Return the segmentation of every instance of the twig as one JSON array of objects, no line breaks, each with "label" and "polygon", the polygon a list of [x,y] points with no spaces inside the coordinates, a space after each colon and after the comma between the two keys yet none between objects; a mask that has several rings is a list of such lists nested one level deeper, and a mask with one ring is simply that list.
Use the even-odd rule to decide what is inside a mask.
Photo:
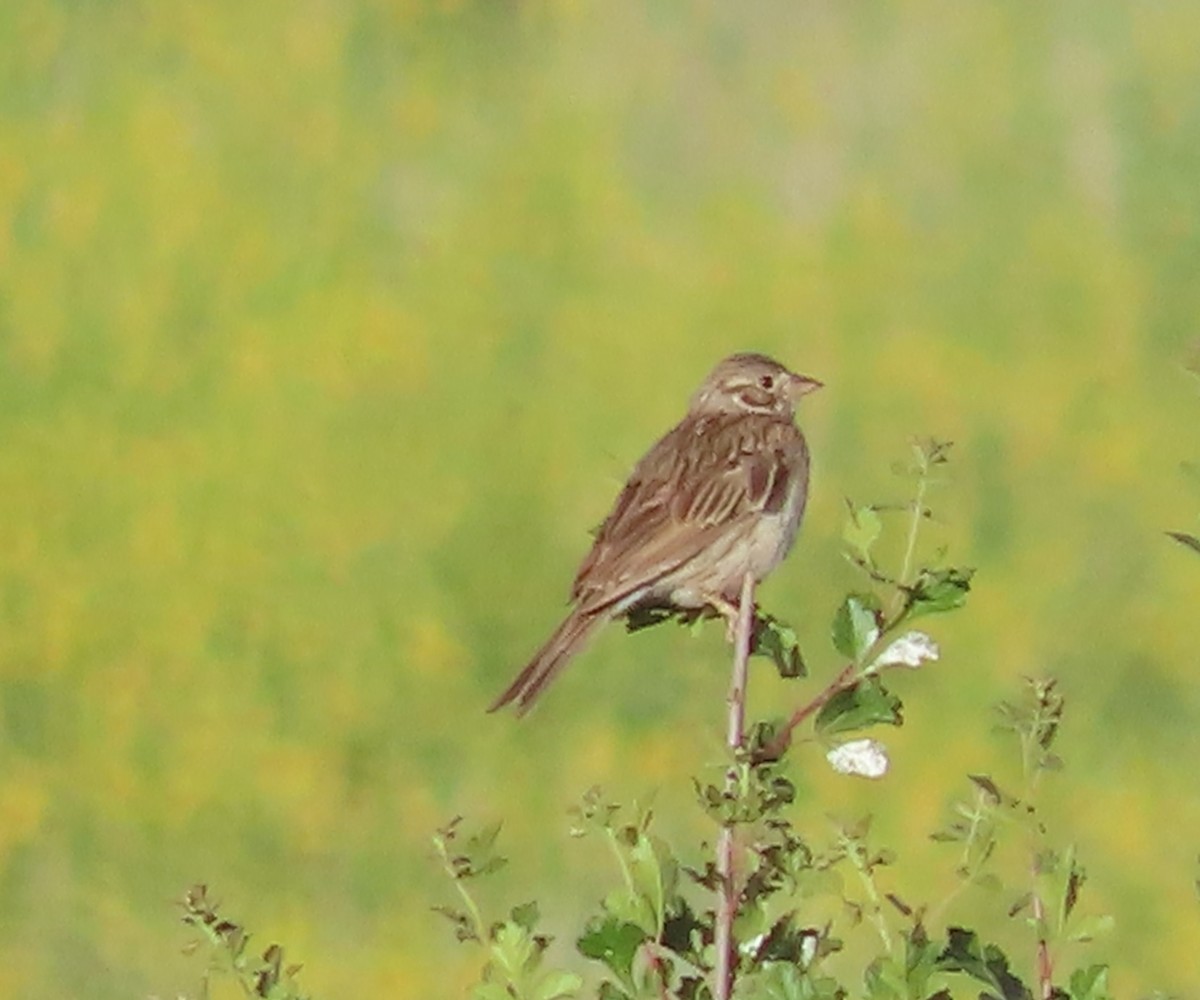
[{"label": "twig", "polygon": [[858,681],[858,666],[852,661],[812,700],[800,708],[796,710],[770,743],[759,753],[760,759],[778,759],[786,750],[790,743],[792,732],[811,715],[818,711],[834,696]]},{"label": "twig", "polygon": [[[852,560],[874,580],[896,588],[890,611],[880,624],[877,638],[871,649],[859,659],[864,663],[871,663],[871,658],[906,614],[905,597],[913,583],[911,576],[921,524],[926,512],[925,499],[929,483],[930,456],[922,452],[916,491],[912,503],[905,506],[911,513],[900,575],[895,581],[883,575],[866,561],[857,559]],[[797,710],[769,744],[758,755],[760,759],[778,759],[790,745],[791,733],[805,720],[820,709],[834,696],[857,683],[862,677],[859,665],[852,661],[811,701]]]},{"label": "twig", "polygon": [[743,582],[734,639],[734,657],[730,691],[728,697],[729,711],[727,733],[727,746],[735,753],[742,745],[744,734],[745,693],[748,674],[748,662],[751,644],[754,616],[754,603],[753,598],[755,582],[751,574],[746,572]]},{"label": "twig", "polygon": [[882,901],[863,841],[847,835],[844,828],[836,827],[840,846],[855,869],[867,894],[871,908],[869,918],[877,932],[888,956],[894,955],[895,947],[883,910]]},{"label": "twig", "polygon": [[[734,841],[733,820],[722,825],[717,847],[717,868],[718,878],[714,936],[715,956],[715,980],[713,992],[715,1000],[727,1000],[732,995],[734,948],[732,930],[736,912],[737,897],[734,868]],[[748,673],[748,663],[754,614],[754,578],[748,571],[743,578],[734,639],[734,652],[731,681],[728,698],[727,746],[732,757],[736,757],[744,741],[745,695]],[[736,783],[736,772],[732,767],[727,779],[727,789],[734,790]]]},{"label": "twig", "polygon": [[912,583],[910,576],[921,522],[924,512],[924,500],[928,484],[928,469],[927,462],[923,460],[912,505],[911,517],[899,580],[899,586],[893,599],[892,610],[893,617],[899,610],[904,600],[904,588]]},{"label": "twig", "polygon": [[[643,951],[656,967],[660,969],[665,977],[668,972],[669,966],[675,966],[694,977],[701,978],[706,974],[706,970],[691,962],[682,955],[667,948],[658,941],[647,939],[640,945]],[[676,996],[668,990],[670,997]]]},{"label": "twig", "polygon": [[1044,905],[1040,892],[1034,891],[1032,899],[1032,910],[1037,930],[1037,974],[1040,1000],[1051,1000],[1054,993],[1053,980],[1053,967],[1050,955],[1045,928],[1045,916]]},{"label": "twig", "polygon": [[453,835],[439,831],[433,840],[444,870],[453,883],[456,890],[467,909],[470,918],[471,928],[476,940],[483,944],[487,939],[487,929],[475,900],[465,886],[462,873],[456,868],[451,856],[447,837]]}]

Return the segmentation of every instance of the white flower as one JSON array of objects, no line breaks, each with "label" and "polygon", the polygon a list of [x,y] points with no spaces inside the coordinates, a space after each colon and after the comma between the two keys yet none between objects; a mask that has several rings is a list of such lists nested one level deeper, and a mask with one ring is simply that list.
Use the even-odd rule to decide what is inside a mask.
[{"label": "white flower", "polygon": [[828,751],[826,757],[831,766],[837,773],[873,778],[880,778],[886,774],[889,764],[886,746],[875,740],[864,738],[846,742]]},{"label": "white flower", "polygon": [[807,969],[812,963],[816,955],[820,938],[818,934],[810,931],[802,932],[800,951],[800,963],[803,968]]},{"label": "white flower", "polygon": [[872,662],[870,669],[873,673],[890,666],[903,666],[911,668],[919,668],[924,661],[935,661],[939,659],[940,651],[938,645],[925,633],[918,631],[909,631],[896,639]]}]

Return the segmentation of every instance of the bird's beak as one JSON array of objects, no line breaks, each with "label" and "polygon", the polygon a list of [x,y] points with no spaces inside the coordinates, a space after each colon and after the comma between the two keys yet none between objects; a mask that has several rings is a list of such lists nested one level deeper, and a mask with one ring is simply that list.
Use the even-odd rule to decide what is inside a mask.
[{"label": "bird's beak", "polygon": [[792,373],[789,394],[793,400],[797,400],[803,396],[823,387],[824,384],[818,380],[801,374]]}]

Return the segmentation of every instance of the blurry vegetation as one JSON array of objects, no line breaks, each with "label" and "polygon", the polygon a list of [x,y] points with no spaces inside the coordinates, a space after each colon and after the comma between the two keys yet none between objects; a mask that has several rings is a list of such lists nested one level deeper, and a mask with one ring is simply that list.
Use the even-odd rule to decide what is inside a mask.
[{"label": "blurry vegetation", "polygon": [[[847,814],[873,813],[872,839],[897,846],[931,899],[950,889],[943,857],[919,850],[963,764],[991,758],[981,714],[1019,675],[1056,676],[1073,715],[1061,738],[1077,785],[1039,805],[1047,823],[1078,835],[1099,909],[1122,915],[1113,932],[1114,992],[1200,994],[1194,936],[1183,932],[1200,823],[1197,559],[1162,531],[1198,535],[1196,495],[1180,488],[1178,462],[1198,456],[1196,394],[1177,377],[1200,316],[1200,7],[1184,4],[759,3],[585,4],[564,0],[256,3],[27,0],[0,4],[0,996],[125,998],[195,993],[196,969],[163,914],[182,887],[207,881],[255,933],[305,957],[304,989],[317,996],[461,996],[476,971],[424,908],[443,885],[426,861],[428,832],[452,814],[503,815],[508,870],[476,884],[483,912],[503,915],[500,881],[577,887],[574,898],[544,899],[541,920],[566,946],[608,877],[548,833],[581,790],[598,784],[623,803],[655,790],[661,835],[686,846],[712,830],[687,803],[695,761],[712,759],[724,661],[718,628],[603,635],[525,726],[481,711],[559,613],[571,572],[632,462],[673,419],[713,361],[735,350],[762,349],[830,386],[801,415],[815,457],[810,510],[797,548],[761,594],[816,674],[827,624],[862,575],[839,557],[846,495],[890,498],[883,469],[908,431],[936,427],[958,443],[943,540],[979,572],[969,612],[939,618],[938,639],[953,670],[893,674],[910,722],[888,741],[903,780],[854,784],[822,765],[797,787],[797,809],[835,800]],[[797,686],[762,660],[751,684],[751,714],[764,718]],[[983,927],[985,904],[964,893],[962,924]],[[904,533],[885,535],[876,561],[894,566]]]},{"label": "blurry vegetation", "polygon": [[206,885],[198,884],[186,892],[182,905],[184,910],[183,923],[197,931],[199,937],[186,948],[189,953],[204,949],[211,960],[197,995],[207,998],[213,995],[212,979],[225,976],[237,983],[246,996],[271,1000],[306,1000],[296,986],[300,965],[286,963],[283,947],[272,943],[257,957],[249,946],[250,937],[244,927],[218,914],[218,905],[211,900]]}]

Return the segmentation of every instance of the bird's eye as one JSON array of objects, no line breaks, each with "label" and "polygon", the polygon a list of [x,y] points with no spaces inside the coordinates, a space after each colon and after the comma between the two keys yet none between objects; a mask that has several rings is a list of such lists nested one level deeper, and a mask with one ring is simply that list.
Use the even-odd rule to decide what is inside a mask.
[{"label": "bird's eye", "polygon": [[773,389],[775,384],[773,375],[765,374],[759,379],[759,383],[763,389],[769,391]]}]

